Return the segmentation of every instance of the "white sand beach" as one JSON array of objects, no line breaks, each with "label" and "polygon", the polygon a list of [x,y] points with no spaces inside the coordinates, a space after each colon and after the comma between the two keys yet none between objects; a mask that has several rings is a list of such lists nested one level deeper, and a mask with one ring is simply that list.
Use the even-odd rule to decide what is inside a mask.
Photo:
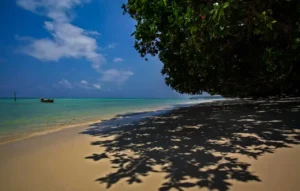
[{"label": "white sand beach", "polygon": [[300,190],[300,103],[299,99],[290,100],[286,99],[274,101],[222,101],[178,109],[169,113],[132,123],[125,120],[121,123],[109,121],[88,126],[71,128],[57,132],[5,144],[0,146],[0,191],[71,191],[128,190],[247,190],[261,190],[280,191],[285,190],[296,191]]}]

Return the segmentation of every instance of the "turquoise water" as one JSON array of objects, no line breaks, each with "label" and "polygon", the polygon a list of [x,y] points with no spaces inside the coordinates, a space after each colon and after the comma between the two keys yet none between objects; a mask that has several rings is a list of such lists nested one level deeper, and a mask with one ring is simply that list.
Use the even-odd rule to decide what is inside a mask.
[{"label": "turquoise water", "polygon": [[74,125],[98,120],[111,118],[117,114],[123,114],[131,112],[147,111],[171,107],[180,104],[195,103],[201,102],[201,100],[177,99],[55,99],[55,103],[41,103],[39,99],[18,99],[16,103],[11,99],[0,99],[0,143],[28,136],[32,134]]}]

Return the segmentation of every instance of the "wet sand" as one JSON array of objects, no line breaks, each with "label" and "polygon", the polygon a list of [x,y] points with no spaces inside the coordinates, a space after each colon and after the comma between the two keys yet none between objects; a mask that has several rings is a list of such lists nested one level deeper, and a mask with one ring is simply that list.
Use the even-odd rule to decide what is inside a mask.
[{"label": "wet sand", "polygon": [[300,100],[295,100],[263,101],[228,101],[203,104],[187,108],[178,109],[166,114],[134,122],[127,120],[120,121],[116,120],[94,124],[87,127],[77,127],[2,145],[0,145],[0,191],[42,191],[123,190],[249,190],[300,190]]}]

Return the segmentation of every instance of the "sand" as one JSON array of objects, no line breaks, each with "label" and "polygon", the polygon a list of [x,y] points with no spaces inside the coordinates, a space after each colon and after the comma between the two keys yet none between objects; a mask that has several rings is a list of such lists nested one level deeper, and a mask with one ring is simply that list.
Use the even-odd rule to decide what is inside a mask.
[{"label": "sand", "polygon": [[126,120],[121,123],[110,121],[91,125],[87,127],[78,127],[11,143],[0,145],[0,191],[55,191],[144,190],[264,190],[300,190],[300,100],[286,100],[276,101],[232,101],[203,104],[187,108],[178,109],[166,114],[135,122]]}]

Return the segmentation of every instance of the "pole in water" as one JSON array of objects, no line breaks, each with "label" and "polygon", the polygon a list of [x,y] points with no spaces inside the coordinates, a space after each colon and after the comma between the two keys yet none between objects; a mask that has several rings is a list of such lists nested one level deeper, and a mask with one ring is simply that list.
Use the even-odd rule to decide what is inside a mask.
[{"label": "pole in water", "polygon": [[16,103],[16,93],[14,91],[14,99]]}]

